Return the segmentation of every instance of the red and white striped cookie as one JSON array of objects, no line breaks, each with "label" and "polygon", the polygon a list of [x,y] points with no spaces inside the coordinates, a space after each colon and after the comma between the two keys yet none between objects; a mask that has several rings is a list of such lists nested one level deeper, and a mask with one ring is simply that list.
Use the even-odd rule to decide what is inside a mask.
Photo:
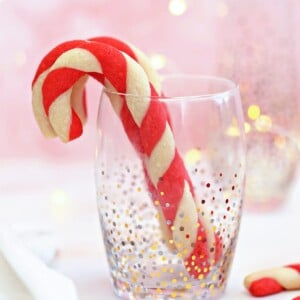
[{"label": "red and white striped cookie", "polygon": [[[111,37],[95,37],[87,40],[102,43],[109,45],[121,51],[129,56],[140,64],[144,70],[150,83],[159,95],[161,92],[161,83],[158,75],[152,67],[146,55],[137,48],[130,44]],[[75,46],[78,41],[74,41],[70,43],[65,43],[51,50],[43,59],[36,73],[33,83],[33,91],[37,93],[41,93],[41,87],[45,78],[44,74],[48,72],[50,68],[58,57],[63,53],[63,49],[62,45],[69,46],[67,45]],[[78,116],[83,124],[85,123],[87,114],[86,105],[86,99],[85,86],[88,76],[84,75],[74,85],[70,97],[71,106]],[[49,122],[46,114],[42,111],[43,107],[40,102],[43,97],[34,97],[34,101],[40,101],[32,106],[40,108],[39,109],[36,114],[38,118],[43,120],[40,124],[41,129],[49,127]],[[166,221],[159,206],[157,209],[159,213],[159,219],[163,235],[166,241],[169,241],[172,237],[166,225]],[[173,244],[167,243],[167,246],[171,249],[173,248]],[[49,136],[55,136],[55,133],[49,132]],[[167,114],[168,114],[165,103],[162,103],[166,110]],[[170,119],[168,115],[168,120],[170,125]],[[154,192],[153,189],[149,192]]]},{"label": "red and white striped cookie", "polygon": [[[103,43],[87,41],[73,41],[57,46],[56,51],[62,53],[57,57],[48,57],[47,60],[51,62],[51,66],[48,70],[41,63],[33,83],[33,104],[37,119],[44,134],[50,136],[56,134],[66,142],[79,136],[82,131],[82,121],[74,109],[70,100],[74,88],[85,75],[91,75],[105,85],[107,89],[127,94],[123,96],[107,93],[116,112],[119,116],[129,139],[138,152],[143,153],[147,176],[152,189],[156,192],[155,199],[159,200],[159,206],[171,231],[175,246],[185,260],[187,269],[192,276],[197,277],[208,272],[210,264],[214,261],[218,261],[221,253],[221,243],[219,237],[214,234],[212,227],[204,218],[198,218],[192,185],[182,160],[176,148],[172,131],[168,121],[168,115],[165,108],[158,99],[158,94],[149,81],[143,69],[127,55]],[[148,97],[138,98],[132,95],[143,95]]]},{"label": "red and white striped cookie", "polygon": [[257,296],[257,297],[270,295],[278,293],[283,291],[290,290],[295,290],[300,289],[300,264],[293,264],[287,266],[265,270],[258,272],[252,274],[247,276],[244,281],[245,286],[253,296]]}]

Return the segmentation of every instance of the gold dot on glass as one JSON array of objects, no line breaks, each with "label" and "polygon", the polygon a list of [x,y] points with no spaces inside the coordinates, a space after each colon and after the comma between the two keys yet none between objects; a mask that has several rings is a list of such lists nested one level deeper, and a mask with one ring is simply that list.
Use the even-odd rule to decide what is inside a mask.
[{"label": "gold dot on glass", "polygon": [[189,283],[185,285],[186,289],[189,289],[193,286]]},{"label": "gold dot on glass", "polygon": [[246,134],[250,132],[251,130],[251,126],[248,122],[244,122],[244,130]]},{"label": "gold dot on glass", "polygon": [[152,250],[156,250],[157,248],[157,243],[154,243],[151,247]]},{"label": "gold dot on glass", "polygon": [[240,131],[238,127],[236,126],[231,125],[227,128],[226,133],[229,136],[235,137],[240,136]]},{"label": "gold dot on glass", "polygon": [[141,186],[140,188],[139,186],[137,189],[138,192],[141,192],[142,190]]},{"label": "gold dot on glass", "polygon": [[183,278],[184,283],[185,282],[189,280],[188,279],[185,275]]},{"label": "gold dot on glass", "polygon": [[162,287],[166,287],[167,286],[167,282],[166,281],[162,281],[161,284]]},{"label": "gold dot on glass", "polygon": [[177,293],[176,292],[172,292],[171,295],[172,298],[176,298],[177,297]]},{"label": "gold dot on glass", "polygon": [[174,284],[177,283],[177,279],[173,278],[175,279],[172,279],[172,283]]},{"label": "gold dot on glass", "polygon": [[254,120],[258,119],[261,113],[260,107],[257,105],[250,105],[248,108],[247,114],[248,114],[249,119]]},{"label": "gold dot on glass", "polygon": [[154,203],[157,207],[159,204],[160,204],[158,200],[155,200]]},{"label": "gold dot on glass", "polygon": [[138,285],[135,289],[138,294],[141,290],[141,287],[139,286]]},{"label": "gold dot on glass", "polygon": [[269,116],[265,115],[260,115],[260,117],[259,118],[255,120],[255,128],[260,132],[264,132],[269,131],[272,127],[272,120]]},{"label": "gold dot on glass", "polygon": [[215,281],[217,279],[217,275],[213,275],[212,277],[213,278],[211,279]]}]

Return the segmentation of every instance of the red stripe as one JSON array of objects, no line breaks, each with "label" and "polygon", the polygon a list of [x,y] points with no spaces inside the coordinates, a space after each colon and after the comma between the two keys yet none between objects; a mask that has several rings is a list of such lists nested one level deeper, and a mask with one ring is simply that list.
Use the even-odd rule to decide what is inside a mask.
[{"label": "red stripe", "polygon": [[134,52],[128,45],[121,41],[117,39],[109,37],[96,37],[94,38],[90,38],[89,40],[91,41],[103,43],[111,46],[125,53],[135,60],[137,61],[137,58]]},{"label": "red stripe", "polygon": [[80,136],[81,135],[83,130],[81,121],[80,119],[73,109],[72,108],[71,122],[69,134],[69,139],[70,141]]},{"label": "red stripe", "polygon": [[215,243],[214,247],[215,251],[215,255],[214,258],[217,263],[221,258],[222,256],[222,250],[223,252],[222,245],[223,247],[222,241],[219,235],[215,234],[214,237],[215,235]]},{"label": "red stripe", "polygon": [[104,74],[102,74],[94,72],[88,72],[90,73],[87,73],[99,82],[104,85],[105,78]]},{"label": "red stripe", "polygon": [[[157,98],[151,101],[147,113],[144,118],[140,128],[141,137],[147,137],[142,139],[142,143],[145,152],[149,157],[152,152],[155,146],[156,146],[165,130],[166,125],[167,121],[167,114],[164,107],[161,102],[160,103]],[[152,94],[153,97],[157,94]],[[154,93],[153,89],[151,93]]]},{"label": "red stripe", "polygon": [[97,58],[105,76],[119,93],[126,93],[127,64],[125,58],[119,51],[112,47],[101,43],[91,42],[83,44],[79,47],[88,51]]},{"label": "red stripe", "polygon": [[43,86],[42,85],[43,102],[46,114],[49,115],[49,109],[51,105],[55,99],[72,87],[76,82],[79,79],[86,73],[78,70],[67,68],[59,68],[51,71],[45,79]]},{"label": "red stripe", "polygon": [[[195,242],[191,240],[191,243],[195,243],[194,247],[192,252],[186,260],[185,260],[187,267],[190,267],[189,274],[195,278],[196,280],[200,274],[204,275],[208,273],[210,265],[209,264],[209,252],[207,239],[205,230],[203,230],[203,226],[200,220],[198,221],[200,225],[198,228],[197,235],[197,239]],[[186,238],[188,239],[189,235],[188,236],[188,231],[192,229],[188,229],[187,232]],[[197,266],[199,268],[194,268]],[[201,240],[198,239],[201,238]]]},{"label": "red stripe", "polygon": [[290,264],[292,265],[288,265],[285,267],[291,268],[299,272],[300,274],[300,264]]},{"label": "red stripe", "polygon": [[271,278],[262,278],[252,282],[249,288],[249,292],[254,296],[261,297],[261,296],[265,296],[275,294],[285,290],[275,279]]},{"label": "red stripe", "polygon": [[77,46],[82,44],[85,42],[81,40],[72,40],[74,41],[69,41],[61,44],[51,50],[42,60],[39,65],[33,80],[32,85],[34,85],[34,84],[37,79],[39,75],[52,66],[58,57],[67,51],[77,47]]},{"label": "red stripe", "polygon": [[298,296],[292,299],[293,300],[300,300],[300,296]]}]

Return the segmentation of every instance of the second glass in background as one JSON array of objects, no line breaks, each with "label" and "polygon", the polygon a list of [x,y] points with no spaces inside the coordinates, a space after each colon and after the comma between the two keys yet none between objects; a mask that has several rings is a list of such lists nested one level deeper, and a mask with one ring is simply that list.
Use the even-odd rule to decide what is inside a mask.
[{"label": "second glass in background", "polygon": [[[298,88],[297,81],[295,32],[293,32],[294,10],[295,1],[272,1],[248,0],[236,2],[232,0],[228,0],[226,3],[229,14],[222,22],[221,36],[227,41],[219,46],[219,55],[220,71],[222,75],[234,79],[240,86],[243,106],[245,114],[245,127],[247,143],[247,155],[246,208],[257,211],[268,211],[281,206],[288,197],[291,184],[294,178],[299,158],[299,147],[297,135],[299,131],[298,110]],[[230,134],[235,135],[236,133],[233,129]]]}]

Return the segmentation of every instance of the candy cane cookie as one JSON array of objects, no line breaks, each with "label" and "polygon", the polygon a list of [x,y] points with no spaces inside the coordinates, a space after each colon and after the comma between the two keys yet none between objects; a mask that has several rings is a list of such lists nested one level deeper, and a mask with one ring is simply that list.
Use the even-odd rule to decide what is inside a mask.
[{"label": "candy cane cookie", "polygon": [[293,264],[287,266],[265,270],[258,272],[252,274],[247,276],[244,281],[245,286],[253,296],[257,296],[257,297],[270,295],[282,292],[288,290],[295,290],[300,289],[300,264]]},{"label": "candy cane cookie", "polygon": [[[213,233],[212,226],[198,216],[191,182],[182,160],[176,148],[172,131],[168,121],[168,115],[158,98],[158,94],[153,86],[149,82],[147,76],[142,68],[127,55],[106,44],[89,41],[74,41],[58,46],[62,53],[47,70],[39,84],[40,93],[33,93],[33,107],[37,102],[42,104],[48,124],[40,127],[46,136],[57,134],[65,143],[81,135],[83,123],[72,107],[70,99],[74,87],[83,76],[90,75],[100,81],[109,90],[124,94],[123,96],[108,93],[113,107],[120,118],[127,136],[136,149],[144,154],[144,162],[147,174],[156,192],[156,198],[172,234],[174,245],[185,261],[188,272],[195,278],[209,272],[209,268],[213,261],[218,261],[221,251],[221,245],[219,237]],[[37,107],[35,116],[39,115],[41,107]],[[41,75],[37,75],[32,86],[38,81]],[[42,118],[37,117],[38,122],[45,122]],[[134,95],[145,95],[140,98]],[[42,97],[36,100],[35,97]]]},{"label": "candy cane cookie", "polygon": [[[159,94],[161,93],[161,86],[159,76],[151,66],[148,58],[144,53],[134,46],[114,38],[108,37],[95,37],[88,40],[95,42],[100,42],[111,46],[128,55],[142,66],[148,78],[150,83]],[[80,41],[74,41],[65,43],[56,47],[47,54],[42,61],[36,73],[33,83],[33,89],[34,93],[41,93],[41,87],[45,78],[43,74],[47,74],[48,70],[53,64],[58,57],[64,52],[64,46],[68,49],[69,46],[74,47]],[[79,79],[73,87],[70,96],[70,104],[84,125],[86,118],[86,103],[85,84],[87,79],[87,75],[83,75],[81,79]],[[45,128],[49,128],[48,121],[41,105],[40,101],[42,97],[34,97],[34,100],[40,102],[33,105],[34,108],[39,107],[38,111],[35,110],[37,119],[41,119],[40,124],[41,129]],[[168,248],[173,249],[173,244],[168,243],[171,239],[171,234],[166,225],[161,209],[157,207],[159,215],[159,219],[164,239]],[[53,132],[49,131],[46,135],[51,137],[57,135]],[[152,186],[148,184],[149,192],[154,193]],[[168,113],[164,103],[160,104],[166,109],[167,115]],[[168,115],[168,122],[170,120]]]}]

